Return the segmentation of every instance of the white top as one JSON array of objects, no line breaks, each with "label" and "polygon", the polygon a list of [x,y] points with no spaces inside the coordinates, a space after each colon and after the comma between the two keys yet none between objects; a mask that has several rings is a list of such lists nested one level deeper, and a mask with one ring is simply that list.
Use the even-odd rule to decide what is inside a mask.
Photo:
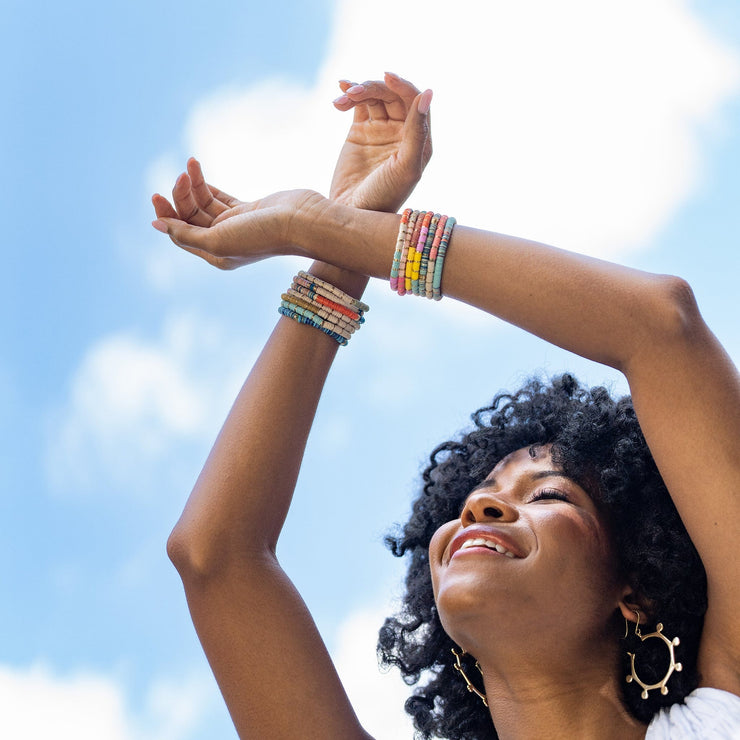
[{"label": "white top", "polygon": [[711,688],[698,688],[686,697],[685,704],[675,704],[660,711],[649,724],[645,740],[740,740],[740,696],[722,690]]}]

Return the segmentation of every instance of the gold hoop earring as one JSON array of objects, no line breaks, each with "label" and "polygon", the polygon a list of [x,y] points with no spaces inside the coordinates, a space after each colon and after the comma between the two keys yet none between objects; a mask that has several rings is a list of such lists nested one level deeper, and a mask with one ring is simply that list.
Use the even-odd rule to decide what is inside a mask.
[{"label": "gold hoop earring", "polygon": [[[451,651],[455,657],[455,661],[453,668],[458,671],[465,682],[468,691],[477,695],[482,701],[487,708],[488,704],[486,695],[475,687],[467,676],[461,662],[461,658],[467,654],[465,650],[459,652],[452,648]],[[482,677],[483,675],[478,661],[476,660],[475,665]]]},{"label": "gold hoop earring", "polygon": [[634,633],[643,642],[648,639],[653,638],[658,638],[662,640],[669,649],[670,663],[666,673],[662,679],[656,683],[648,685],[637,676],[635,668],[635,654],[628,651],[631,661],[631,674],[625,677],[626,682],[630,684],[633,680],[642,687],[641,698],[644,700],[648,698],[648,691],[659,688],[662,695],[666,695],[668,692],[667,683],[674,671],[678,672],[682,671],[682,664],[675,661],[674,647],[680,644],[680,637],[675,637],[671,640],[662,633],[663,627],[662,623],[656,624],[656,631],[643,636],[639,628],[640,618],[640,611],[636,611],[637,620]]}]

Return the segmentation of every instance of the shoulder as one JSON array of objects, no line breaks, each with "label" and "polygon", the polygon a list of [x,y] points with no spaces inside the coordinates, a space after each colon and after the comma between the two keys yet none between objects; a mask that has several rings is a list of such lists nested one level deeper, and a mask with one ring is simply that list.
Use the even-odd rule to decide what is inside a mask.
[{"label": "shoulder", "polygon": [[740,696],[719,689],[702,687],[697,689],[686,697],[685,703],[673,705],[663,709],[655,716],[649,725],[645,740],[732,740],[740,738]]}]

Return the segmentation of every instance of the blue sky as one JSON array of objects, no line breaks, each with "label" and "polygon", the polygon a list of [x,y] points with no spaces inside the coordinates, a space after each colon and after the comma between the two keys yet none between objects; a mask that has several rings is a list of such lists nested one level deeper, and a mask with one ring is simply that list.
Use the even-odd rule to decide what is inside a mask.
[{"label": "blue sky", "polygon": [[[277,260],[225,275],[177,250],[150,228],[149,193],[168,188],[190,153],[199,156],[211,181],[244,198],[305,185],[325,191],[347,120],[330,106],[339,77],[374,78],[388,67],[433,90],[435,157],[411,205],[449,211],[466,224],[527,236],[690,279],[708,322],[738,363],[740,342],[737,331],[740,219],[740,13],[734,0],[601,3],[584,0],[505,2],[440,4],[378,0],[373,15],[356,0],[222,4],[207,11],[200,3],[72,2],[44,7],[3,0],[0,77],[5,102],[0,123],[4,259],[0,280],[0,396],[2,403],[0,474],[0,735],[15,738],[65,737],[135,740],[200,740],[235,737],[194,635],[177,576],[165,557],[164,544],[238,386],[275,321],[278,298],[300,261]],[[470,411],[532,372],[574,371],[589,382],[625,387],[617,376],[461,306],[400,299],[379,283],[370,289],[368,323],[339,358],[321,407],[279,555],[315,615],[361,712],[377,707],[367,726],[381,738],[411,737],[399,714],[377,712],[403,693],[394,677],[375,678],[372,632],[398,586],[399,567],[381,546],[382,534],[404,516],[426,453],[465,424]],[[421,409],[402,393],[398,377],[410,371],[419,378],[419,395],[433,394],[436,404]],[[446,19],[436,37],[402,29],[403,17]],[[396,398],[401,414],[390,417],[387,399]]]}]

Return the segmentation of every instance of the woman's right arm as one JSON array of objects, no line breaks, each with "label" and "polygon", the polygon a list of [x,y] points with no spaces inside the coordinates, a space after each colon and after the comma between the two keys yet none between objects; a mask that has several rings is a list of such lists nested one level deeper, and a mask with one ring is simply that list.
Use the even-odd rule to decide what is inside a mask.
[{"label": "woman's right arm", "polygon": [[[740,592],[740,560],[735,555],[740,533],[740,379],[734,365],[702,319],[689,287],[679,278],[654,275],[517,238],[457,226],[446,257],[442,286],[444,294],[478,307],[570,351],[621,370],[629,382],[638,417],[652,454],[707,571],[709,604],[699,658],[703,684],[740,693],[740,619],[736,618]],[[294,210],[282,214],[284,230],[275,234],[276,249],[312,256],[365,275],[388,279],[400,218],[396,215],[366,212],[343,207],[306,191],[278,197],[293,199]],[[165,224],[174,241],[203,249],[212,254],[248,259],[254,255],[250,231],[259,220],[259,204],[253,204],[224,231],[198,229],[178,221]]]}]

